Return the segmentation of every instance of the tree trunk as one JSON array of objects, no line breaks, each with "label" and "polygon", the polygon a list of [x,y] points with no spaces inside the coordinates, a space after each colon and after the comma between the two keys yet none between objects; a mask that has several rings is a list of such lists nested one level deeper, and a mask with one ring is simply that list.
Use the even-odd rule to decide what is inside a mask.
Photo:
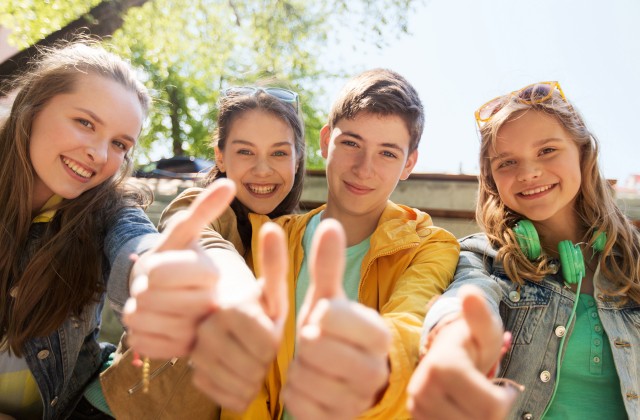
[{"label": "tree trunk", "polygon": [[51,46],[61,39],[69,39],[78,34],[82,34],[102,37],[113,34],[123,23],[123,16],[129,8],[143,5],[149,0],[104,0],[87,13],[59,30],[54,32],[31,46],[15,54],[0,64],[0,96],[2,96],[8,82],[27,66],[29,62],[38,54],[38,47],[43,47]]}]

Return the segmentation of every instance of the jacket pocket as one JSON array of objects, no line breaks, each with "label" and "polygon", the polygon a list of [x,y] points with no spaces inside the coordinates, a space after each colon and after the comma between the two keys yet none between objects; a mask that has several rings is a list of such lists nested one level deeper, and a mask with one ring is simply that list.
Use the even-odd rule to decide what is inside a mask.
[{"label": "jacket pocket", "polygon": [[553,291],[538,284],[530,282],[526,282],[521,286],[503,278],[498,279],[502,292],[502,297],[500,305],[500,315],[506,330],[512,332],[512,341],[513,345],[529,345],[532,341],[536,330],[549,306]]}]

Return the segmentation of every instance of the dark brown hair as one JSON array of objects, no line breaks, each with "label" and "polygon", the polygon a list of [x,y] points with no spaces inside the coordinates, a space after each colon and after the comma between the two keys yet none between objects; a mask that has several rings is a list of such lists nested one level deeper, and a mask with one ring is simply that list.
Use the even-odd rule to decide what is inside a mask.
[{"label": "dark brown hair", "polygon": [[34,172],[29,153],[30,136],[34,119],[53,97],[73,91],[79,78],[87,74],[97,75],[116,81],[137,96],[144,114],[148,112],[150,99],[146,89],[136,78],[132,68],[119,57],[106,51],[96,43],[85,40],[67,43],[43,52],[28,71],[15,82],[17,93],[9,116],[0,128],[0,202],[0,241],[2,248],[0,255],[0,347],[6,347],[20,356],[26,339],[51,335],[70,315],[80,315],[84,306],[99,297],[103,290],[103,240],[106,228],[120,207],[140,203],[139,191],[125,190],[124,182],[131,171],[131,159],[127,155],[119,172],[111,179],[71,200],[63,200],[51,222],[47,224],[35,250],[30,248],[29,232],[32,227],[32,195],[34,183]]},{"label": "dark brown hair", "polygon": [[329,123],[331,130],[342,118],[353,119],[359,112],[367,112],[382,115],[397,115],[403,119],[410,134],[409,153],[417,149],[423,132],[425,120],[423,106],[416,90],[406,79],[397,73],[386,69],[373,69],[364,72],[349,80],[339,93],[338,97],[334,102],[329,114]]}]

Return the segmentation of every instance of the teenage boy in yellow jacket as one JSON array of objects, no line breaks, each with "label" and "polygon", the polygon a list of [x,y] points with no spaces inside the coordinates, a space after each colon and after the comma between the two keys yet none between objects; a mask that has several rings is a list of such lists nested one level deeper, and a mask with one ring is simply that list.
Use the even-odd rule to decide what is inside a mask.
[{"label": "teenage boy in yellow jacket", "polygon": [[[406,386],[417,363],[420,335],[427,302],[446,288],[454,274],[460,247],[452,234],[433,225],[428,214],[388,201],[398,182],[408,177],[416,163],[424,121],[423,108],[416,91],[403,77],[389,70],[375,69],[361,74],[349,81],[332,107],[328,123],[321,131],[321,151],[327,162],[328,199],[326,205],[307,214],[281,217],[275,220],[287,232],[289,248],[289,314],[284,323],[284,333],[276,361],[270,366],[260,359],[260,343],[241,332],[230,333],[230,323],[211,317],[202,323],[193,357],[199,387],[223,406],[222,418],[236,416],[223,408],[244,408],[262,385],[260,392],[243,414],[244,418],[346,418],[355,417],[387,419],[409,417],[406,407]],[[336,219],[344,229],[347,248],[345,270],[336,256],[336,265],[319,266],[310,260],[313,235],[322,220]],[[224,348],[236,349],[231,357],[210,359]],[[268,218],[256,216],[252,220],[254,235]],[[229,394],[229,386],[250,391]],[[338,244],[334,250],[338,256],[345,252]],[[247,375],[247,365],[256,367]],[[227,346],[225,340],[236,342]]]}]

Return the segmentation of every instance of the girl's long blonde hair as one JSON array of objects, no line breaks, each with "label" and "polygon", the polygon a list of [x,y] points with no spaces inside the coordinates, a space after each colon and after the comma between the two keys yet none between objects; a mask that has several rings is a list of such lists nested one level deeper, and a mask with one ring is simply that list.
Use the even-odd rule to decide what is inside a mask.
[{"label": "girl's long blonde hair", "polygon": [[601,286],[609,295],[625,295],[640,303],[640,235],[616,204],[611,186],[601,174],[598,165],[598,141],[588,129],[581,114],[555,90],[549,98],[539,103],[525,103],[516,95],[505,95],[503,105],[480,129],[481,140],[479,189],[476,211],[477,222],[484,230],[493,246],[499,249],[498,258],[502,259],[506,273],[512,280],[521,284],[524,278],[538,282],[552,270],[548,256],[543,256],[534,261],[529,261],[519,247],[512,228],[523,216],[509,209],[500,198],[491,170],[489,158],[493,153],[498,132],[502,126],[528,110],[535,110],[553,116],[571,135],[579,149],[582,181],[575,203],[575,210],[584,235],[582,241],[589,244],[589,249],[593,245],[594,235],[597,231],[606,232],[607,242],[604,251],[599,254],[601,271],[611,284]]},{"label": "girl's long blonde hair", "polygon": [[60,327],[70,315],[80,315],[84,306],[98,299],[104,288],[103,275],[105,271],[103,247],[105,233],[119,207],[143,203],[141,192],[125,188],[125,180],[131,172],[132,161],[128,155],[117,174],[111,179],[72,200],[63,200],[51,222],[47,224],[36,250],[30,248],[30,231],[32,227],[32,194],[34,183],[34,171],[29,152],[32,124],[38,113],[54,96],[73,91],[79,77],[89,73],[102,76],[119,83],[138,97],[143,113],[147,113],[150,101],[146,88],[137,80],[131,67],[117,56],[104,50],[94,42],[85,40],[68,43],[45,52],[15,84],[17,92],[10,114],[0,127],[0,251],[0,348],[8,348],[17,355],[21,355],[25,341],[31,338],[47,336]]}]

